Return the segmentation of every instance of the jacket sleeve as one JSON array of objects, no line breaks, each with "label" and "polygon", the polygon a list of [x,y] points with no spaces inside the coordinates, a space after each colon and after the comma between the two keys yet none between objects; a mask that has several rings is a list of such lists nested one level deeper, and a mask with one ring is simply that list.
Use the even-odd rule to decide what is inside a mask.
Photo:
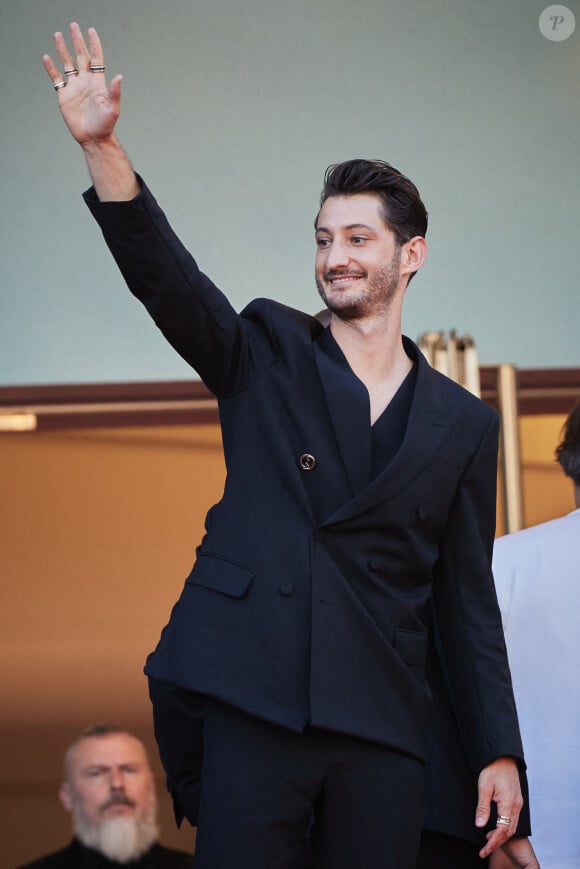
[{"label": "jacket sleeve", "polygon": [[195,369],[211,391],[222,397],[244,388],[276,359],[276,352],[270,331],[263,327],[249,305],[247,316],[238,315],[226,297],[198,267],[197,263],[175,234],[155,199],[143,181],[139,179],[143,189],[134,199],[124,202],[100,202],[93,187],[84,193],[85,201],[101,229],[107,244],[131,292],[142,302],[164,336],[183,358]]},{"label": "jacket sleeve", "polygon": [[434,576],[433,599],[435,618],[435,641],[455,714],[468,757],[476,775],[486,765],[501,756],[511,756],[523,761],[523,753],[500,614],[492,574],[491,564],[495,526],[498,423],[495,414],[484,432],[473,458],[462,478],[451,510]]},{"label": "jacket sleeve", "polygon": [[432,606],[433,617],[432,628],[438,666],[445,684],[465,756],[475,783],[482,768],[499,757],[510,756],[517,761],[524,804],[516,835],[530,835],[530,820],[527,777],[501,618],[491,568],[495,526],[498,439],[498,418],[494,415],[481,438],[478,448],[460,483],[451,511],[435,571]]}]

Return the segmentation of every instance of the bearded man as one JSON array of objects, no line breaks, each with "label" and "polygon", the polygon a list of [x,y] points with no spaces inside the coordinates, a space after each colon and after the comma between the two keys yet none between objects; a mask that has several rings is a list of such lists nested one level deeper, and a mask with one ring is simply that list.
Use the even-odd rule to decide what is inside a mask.
[{"label": "bearded man", "polygon": [[64,761],[64,775],[59,794],[62,804],[72,815],[74,838],[66,848],[33,862],[22,869],[99,869],[129,865],[135,869],[185,869],[191,865],[191,855],[158,845],[157,803],[154,779],[144,745],[132,735],[115,727],[100,725],[86,730],[66,751]]}]

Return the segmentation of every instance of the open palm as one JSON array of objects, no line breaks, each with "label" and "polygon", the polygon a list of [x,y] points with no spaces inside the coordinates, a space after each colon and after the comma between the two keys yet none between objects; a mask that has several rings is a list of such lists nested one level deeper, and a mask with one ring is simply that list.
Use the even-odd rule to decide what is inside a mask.
[{"label": "open palm", "polygon": [[[97,32],[91,27],[88,31],[88,48],[78,24],[72,23],[70,27],[71,40],[76,57],[70,52],[63,34],[57,31],[54,36],[55,46],[62,68],[58,67],[50,55],[43,55],[44,66],[54,86],[63,81],[67,84],[57,89],[59,105],[64,120],[72,135],[82,146],[107,139],[112,134],[120,112],[120,95],[122,75],[115,76],[108,87],[105,76],[103,52]],[[103,71],[91,71],[91,67],[103,67]]]}]

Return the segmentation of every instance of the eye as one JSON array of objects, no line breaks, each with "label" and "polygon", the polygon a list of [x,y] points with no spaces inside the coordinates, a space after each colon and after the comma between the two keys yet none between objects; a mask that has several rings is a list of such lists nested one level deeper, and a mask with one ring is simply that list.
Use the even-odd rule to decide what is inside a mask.
[{"label": "eye", "polygon": [[326,248],[330,245],[330,239],[322,237],[318,237],[317,239],[316,237],[316,245],[319,250],[322,250]]},{"label": "eye", "polygon": [[364,244],[367,240],[367,238],[363,236],[356,235],[351,237],[351,242],[355,245],[359,246]]}]

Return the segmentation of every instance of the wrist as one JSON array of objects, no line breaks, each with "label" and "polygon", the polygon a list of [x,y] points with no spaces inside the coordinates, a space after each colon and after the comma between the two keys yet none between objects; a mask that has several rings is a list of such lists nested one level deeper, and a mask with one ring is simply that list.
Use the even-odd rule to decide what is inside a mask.
[{"label": "wrist", "polygon": [[88,142],[81,145],[93,184],[98,197],[102,201],[126,201],[132,199],[140,193],[140,186],[128,157],[115,134],[111,133],[108,137]]},{"label": "wrist", "polygon": [[113,154],[117,152],[123,151],[122,147],[115,133],[112,132],[106,136],[96,139],[89,139],[79,143],[87,160],[92,159],[101,159],[107,155]]}]

